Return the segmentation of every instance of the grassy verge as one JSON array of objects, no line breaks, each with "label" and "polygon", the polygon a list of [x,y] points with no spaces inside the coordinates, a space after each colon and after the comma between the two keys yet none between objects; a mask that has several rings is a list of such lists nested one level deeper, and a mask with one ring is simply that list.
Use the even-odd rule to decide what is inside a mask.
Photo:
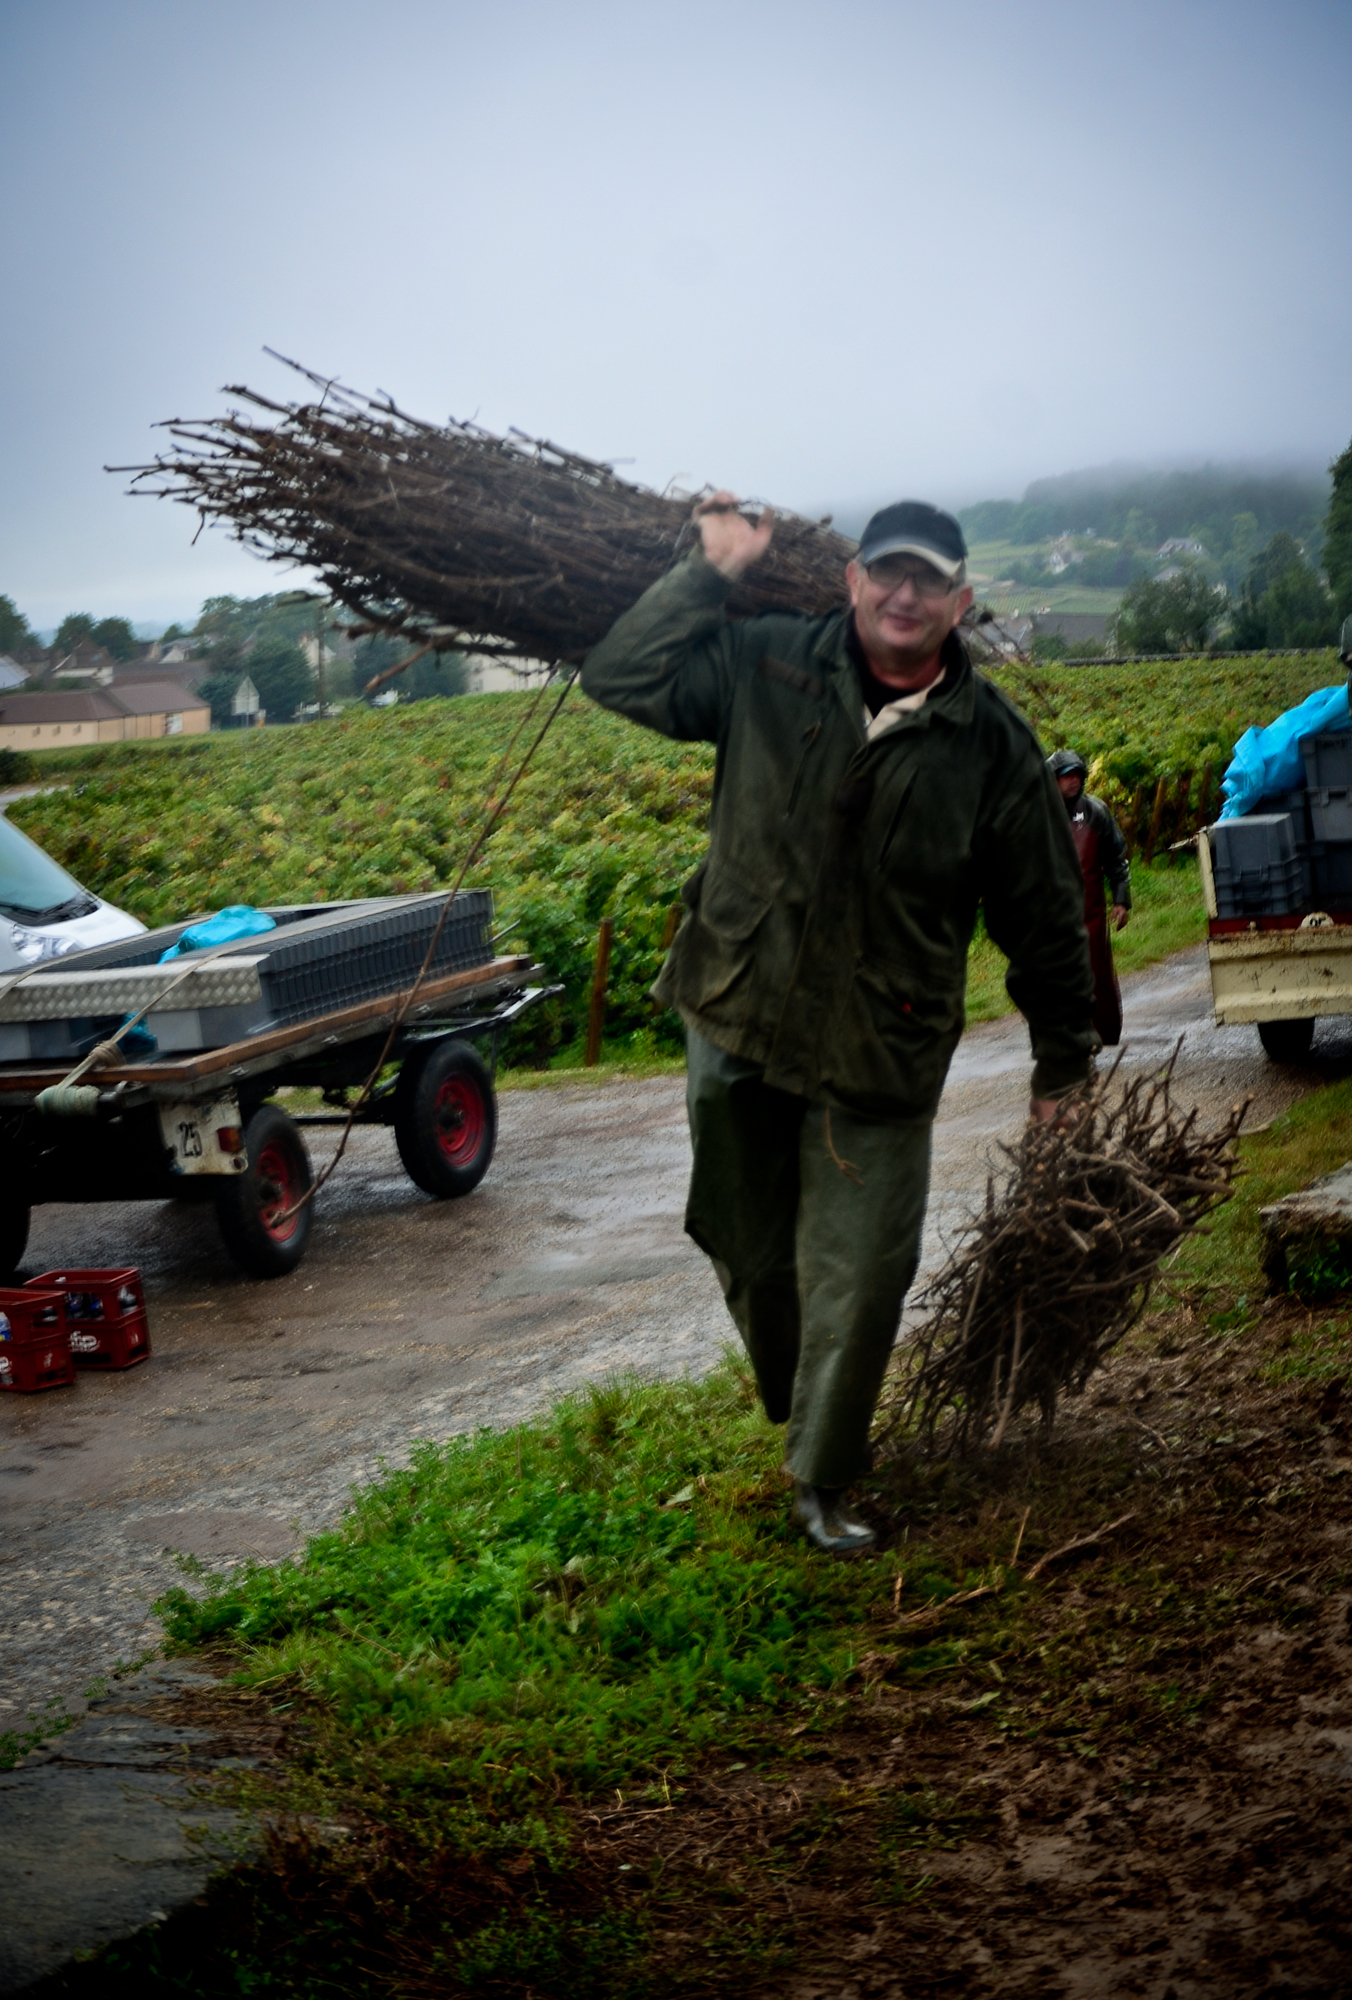
[{"label": "grassy verge", "polygon": [[[1258,1207],[1344,1157],[1352,1084],[1317,1093],[1243,1146],[1249,1171],[1211,1238],[1195,1240],[1137,1333],[1051,1434],[1032,1428],[970,1462],[888,1458],[862,1489],[881,1541],[874,1558],[836,1565],[810,1554],[790,1524],[780,1449],[736,1363],[700,1383],[610,1382],[515,1430],[423,1446],[295,1561],[182,1588],[161,1606],[176,1644],[206,1652],[236,1678],[230,1695],[287,1730],[286,1756],[237,1782],[274,1825],[266,1860],[223,1881],[202,1907],[48,1987],[50,1994],[634,1996],[821,1993],[1074,1994],[1084,1991],[1335,1992],[1346,1957],[1352,1830],[1318,1724],[1338,1683],[1352,1570],[1348,1302],[1265,1300],[1256,1291]],[[1033,1579],[1031,1563],[1081,1541]]]}]

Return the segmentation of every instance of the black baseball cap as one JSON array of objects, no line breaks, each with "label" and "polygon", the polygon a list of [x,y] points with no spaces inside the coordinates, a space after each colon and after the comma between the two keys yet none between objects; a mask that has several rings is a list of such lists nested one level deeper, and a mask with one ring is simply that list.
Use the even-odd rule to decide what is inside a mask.
[{"label": "black baseball cap", "polygon": [[960,523],[951,515],[925,502],[903,501],[881,509],[867,522],[856,559],[865,567],[887,554],[908,553],[924,558],[949,579],[955,577],[967,558],[967,549]]}]

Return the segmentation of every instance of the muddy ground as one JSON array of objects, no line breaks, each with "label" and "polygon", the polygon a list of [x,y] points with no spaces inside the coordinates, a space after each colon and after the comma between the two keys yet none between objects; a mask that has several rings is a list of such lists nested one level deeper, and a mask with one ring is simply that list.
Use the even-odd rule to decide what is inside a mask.
[{"label": "muddy ground", "polygon": [[[464,1202],[432,1203],[405,1179],[388,1131],[364,1130],[322,1197],[310,1254],[292,1277],[268,1283],[242,1277],[219,1248],[209,1211],[169,1203],[38,1210],[24,1269],[31,1275],[63,1264],[138,1264],[147,1282],[154,1353],[148,1364],[112,1378],[84,1375],[74,1389],[0,1401],[0,1489],[7,1531],[0,1552],[0,1732],[55,1702],[76,1711],[95,1678],[156,1642],[150,1603],[176,1577],[175,1550],[222,1568],[249,1556],[273,1560],[337,1517],[351,1489],[403,1457],[411,1441],[519,1419],[571,1388],[625,1367],[666,1374],[705,1370],[723,1349],[729,1328],[712,1275],[681,1229],[688,1156],[681,1078],[642,1082],[578,1083],[503,1095],[498,1158],[481,1188]],[[1124,982],[1128,1067],[1157,1062],[1183,1037],[1177,1095],[1214,1112],[1252,1092],[1254,1120],[1268,1118],[1313,1084],[1352,1070],[1352,1023],[1322,1022],[1309,1065],[1279,1070],[1264,1060],[1253,1029],[1218,1030],[1211,1021],[1205,959],[1194,950]],[[959,1048],[937,1125],[926,1261],[982,1195],[995,1142],[1016,1130],[1027,1098],[1027,1030],[1017,1017],[971,1030]],[[325,1158],[331,1132],[312,1133],[315,1159]]]},{"label": "muddy ground", "polygon": [[[731,1747],[667,1789],[577,1801],[567,1876],[551,1884],[465,1868],[430,1869],[377,1822],[284,1824],[268,1870],[237,1876],[164,1930],[153,1961],[162,1973],[187,1965],[210,1983],[243,1941],[262,1954],[336,1921],[366,1969],[363,1991],[446,1997],[463,1990],[433,1956],[447,1914],[520,1926],[542,1885],[580,1918],[630,1910],[652,1938],[642,1991],[655,1996],[783,1996],[783,2000],[1036,2000],[1265,2000],[1352,1992],[1352,1407],[1339,1378],[1272,1380],[1310,1317],[1290,1299],[1265,1307],[1244,1331],[1219,1333],[1186,1297],[1152,1318],[1048,1439],[1031,1429],[975,1470],[886,1471],[871,1504],[883,1536],[877,1609],[850,1686],[768,1756]],[[1111,1521],[1112,1532],[1051,1562],[1039,1583],[930,1618],[903,1581],[907,1536],[922,1532],[955,1570],[1010,1561],[1027,1509],[1027,1537],[1046,1551]],[[306,1753],[305,1717],[292,1710],[281,1733],[260,1697],[205,1693],[165,1712],[284,1763]],[[50,1995],[149,1991],[139,1946],[124,1963],[125,1988],[106,1967],[65,1976]],[[527,1999],[533,1980],[505,1975],[482,1990]]]}]

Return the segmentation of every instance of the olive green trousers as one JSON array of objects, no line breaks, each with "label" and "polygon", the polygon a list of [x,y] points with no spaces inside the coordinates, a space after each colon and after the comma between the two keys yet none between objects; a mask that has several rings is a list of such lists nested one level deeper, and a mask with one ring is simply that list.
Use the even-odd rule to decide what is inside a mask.
[{"label": "olive green trousers", "polygon": [[871,1121],[765,1086],[762,1068],[724,1052],[689,1030],[687,1102],[694,1154],[685,1229],[711,1259],[755,1373],[765,1412],[772,1422],[787,1424],[786,1464],[798,1480],[826,1488],[845,1488],[868,1466],[868,1434],[906,1295],[917,1268],[928,1187],[932,1120]]}]

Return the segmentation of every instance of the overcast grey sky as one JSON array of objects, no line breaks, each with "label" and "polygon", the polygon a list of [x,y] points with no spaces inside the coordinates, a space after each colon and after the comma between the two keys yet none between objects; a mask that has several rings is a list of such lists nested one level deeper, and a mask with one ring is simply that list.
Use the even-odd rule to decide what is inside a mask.
[{"label": "overcast grey sky", "polygon": [[954,502],[1020,491],[1030,478],[1120,458],[1328,460],[1352,435],[1352,151],[1348,113],[1352,16],[1347,0],[1079,0],[699,0],[681,6],[633,0],[0,0],[0,168],[6,281],[0,313],[0,586],[40,626],[75,608],[147,619],[191,616],[207,593],[281,588],[285,579],[212,533],[193,547],[187,511],[128,498],[100,467],[149,454],[155,419],[215,412],[228,381],[288,392],[264,342],[430,417],[450,413],[552,436],[657,484],[714,480],[808,509],[920,494]]}]

